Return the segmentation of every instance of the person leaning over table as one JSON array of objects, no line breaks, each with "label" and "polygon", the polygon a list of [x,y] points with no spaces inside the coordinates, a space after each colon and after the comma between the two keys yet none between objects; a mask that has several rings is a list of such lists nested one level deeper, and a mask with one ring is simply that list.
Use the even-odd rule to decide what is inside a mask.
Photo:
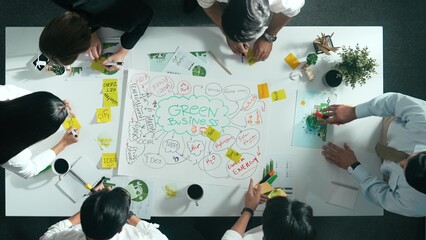
[{"label": "person leaning over table", "polygon": [[[81,53],[88,51],[89,57],[93,60],[98,59],[102,53],[102,46],[100,41],[96,32],[100,27],[106,27],[125,32],[121,37],[121,47],[117,51],[102,62],[104,65],[111,62],[124,62],[125,57],[129,50],[133,48],[145,32],[153,16],[153,9],[142,0],[51,0],[68,11],[52,20],[47,24],[42,33],[39,40],[39,47],[42,53],[46,55],[53,62],[60,65],[69,65],[73,63]],[[109,66],[107,70],[118,70],[120,66]]]},{"label": "person leaning over table", "polygon": [[245,200],[244,207],[238,220],[232,227],[231,229],[226,231],[221,240],[297,240],[312,240],[316,238],[316,233],[312,225],[313,210],[310,206],[304,203],[281,196],[274,197],[266,201],[266,206],[262,218],[263,225],[254,228],[246,232],[246,228],[250,219],[253,215],[259,203],[263,203],[265,196],[260,194],[261,190],[259,185],[256,189],[253,185],[253,181],[251,178],[250,181],[249,188],[245,196]]},{"label": "person leaning over table", "polygon": [[[248,50],[250,41],[255,40],[253,47],[254,59],[257,61],[263,61],[268,58],[272,49],[273,42],[277,39],[276,35],[291,19],[299,13],[304,4],[304,0],[197,0],[199,4],[214,23],[221,29],[225,36],[228,45],[234,54],[246,54]],[[219,2],[223,2],[228,3],[223,12]],[[256,39],[264,26],[268,26],[263,34]],[[272,17],[268,25],[268,20],[272,14]]]},{"label": "person leaning over table", "polygon": [[[399,150],[388,151],[381,166],[381,172],[389,178],[388,182],[370,174],[358,161],[354,153],[348,145],[344,144],[343,148],[331,143],[323,147],[323,154],[326,160],[350,172],[359,183],[362,191],[369,200],[381,206],[388,211],[407,216],[418,217],[426,216],[426,101],[398,93],[386,93],[367,102],[354,107],[342,105],[332,105],[326,109],[330,118],[326,119],[329,124],[340,123],[344,124],[359,118],[372,116],[391,117],[395,118],[384,118],[383,125],[383,141],[388,146]],[[382,155],[377,147],[378,156]],[[398,155],[403,154],[400,158],[394,159]]]},{"label": "person leaning over table", "polygon": [[57,155],[65,149],[69,145],[78,141],[78,138],[73,135],[70,128],[58,143],[50,149],[45,150],[37,155],[33,156],[29,147],[55,133],[69,114],[70,108],[68,102],[63,101],[51,93],[47,92],[36,92],[32,93],[24,89],[19,88],[12,85],[0,86],[0,126],[3,126],[2,135],[0,142],[0,163],[2,167],[24,178],[28,178],[33,177],[50,165]]},{"label": "person leaning over table", "polygon": [[118,240],[167,240],[168,238],[158,230],[159,225],[146,222],[140,219],[129,210],[131,202],[130,194],[124,189],[120,187],[112,189],[107,188],[99,189],[88,197],[83,203],[79,212],[67,219],[61,221],[51,226],[48,230],[39,240],[67,239],[80,240],[103,240],[107,239]]}]

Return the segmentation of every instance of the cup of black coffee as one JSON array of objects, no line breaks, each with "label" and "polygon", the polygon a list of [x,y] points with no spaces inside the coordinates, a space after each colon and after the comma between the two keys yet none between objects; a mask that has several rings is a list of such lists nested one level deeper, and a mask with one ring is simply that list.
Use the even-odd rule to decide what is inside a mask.
[{"label": "cup of black coffee", "polygon": [[57,158],[52,164],[52,170],[55,174],[60,176],[66,173],[67,173],[70,168],[70,166],[66,159],[61,158]]},{"label": "cup of black coffee", "polygon": [[187,195],[190,200],[195,201],[197,207],[198,205],[198,201],[202,198],[204,193],[203,189],[200,185],[196,184],[190,184],[192,185],[188,186],[187,191],[186,190]]}]

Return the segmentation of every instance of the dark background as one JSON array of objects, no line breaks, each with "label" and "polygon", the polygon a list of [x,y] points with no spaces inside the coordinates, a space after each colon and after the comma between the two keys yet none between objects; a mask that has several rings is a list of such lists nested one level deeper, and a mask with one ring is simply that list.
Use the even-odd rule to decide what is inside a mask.
[{"label": "dark background", "polygon": [[[399,92],[426,100],[426,68],[424,62],[426,54],[426,0],[403,1],[395,0],[360,0],[356,1],[342,0],[307,0],[300,14],[290,21],[290,26],[383,26],[384,50],[384,92]],[[383,217],[315,217],[314,222],[318,235],[318,239],[337,240],[346,239],[383,240],[387,239],[421,240],[425,239],[425,218],[409,218],[386,212]],[[2,55],[5,56],[5,27],[12,26],[43,26],[53,17],[64,11],[47,0],[23,0],[9,1],[1,0],[0,12],[1,34],[0,39]],[[176,217],[174,218],[153,218],[152,221],[160,224],[160,229],[172,240],[195,239],[206,240],[220,239],[225,230],[232,226],[237,218],[213,218],[209,217],[201,218]],[[208,19],[199,7],[189,14],[183,11],[183,0],[147,0],[154,9],[154,16],[151,26],[212,26],[212,22]],[[65,218],[51,217],[5,217],[5,211],[4,206],[0,211],[0,239],[14,240],[37,239],[46,231],[49,226]],[[0,72],[0,84],[5,84],[5,60],[1,57]],[[4,169],[0,168],[0,185],[4,187]],[[0,195],[0,206],[5,205],[4,190]],[[260,224],[260,218],[253,218],[251,226]],[[27,204],[31,204],[30,198]]]}]

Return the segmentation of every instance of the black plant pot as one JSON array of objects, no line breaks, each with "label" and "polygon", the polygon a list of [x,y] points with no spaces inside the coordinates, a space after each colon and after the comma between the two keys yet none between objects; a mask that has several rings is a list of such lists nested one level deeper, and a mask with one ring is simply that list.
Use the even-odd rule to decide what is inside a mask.
[{"label": "black plant pot", "polygon": [[342,82],[343,78],[340,72],[336,70],[330,70],[323,76],[322,81],[325,86],[334,87],[335,87],[339,86]]}]

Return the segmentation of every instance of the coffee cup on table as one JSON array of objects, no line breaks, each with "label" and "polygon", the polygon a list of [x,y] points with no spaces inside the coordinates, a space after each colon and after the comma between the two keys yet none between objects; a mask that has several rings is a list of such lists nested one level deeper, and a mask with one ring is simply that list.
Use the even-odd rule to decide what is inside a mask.
[{"label": "coffee cup on table", "polygon": [[198,205],[198,201],[202,198],[204,193],[203,189],[200,185],[196,184],[192,184],[190,185],[189,185],[186,191],[187,196],[191,201],[195,201],[196,205],[197,207]]},{"label": "coffee cup on table", "polygon": [[54,173],[60,177],[61,176],[69,171],[70,167],[69,163],[65,159],[61,158],[59,158],[54,161],[53,160],[52,166],[51,168]]}]

